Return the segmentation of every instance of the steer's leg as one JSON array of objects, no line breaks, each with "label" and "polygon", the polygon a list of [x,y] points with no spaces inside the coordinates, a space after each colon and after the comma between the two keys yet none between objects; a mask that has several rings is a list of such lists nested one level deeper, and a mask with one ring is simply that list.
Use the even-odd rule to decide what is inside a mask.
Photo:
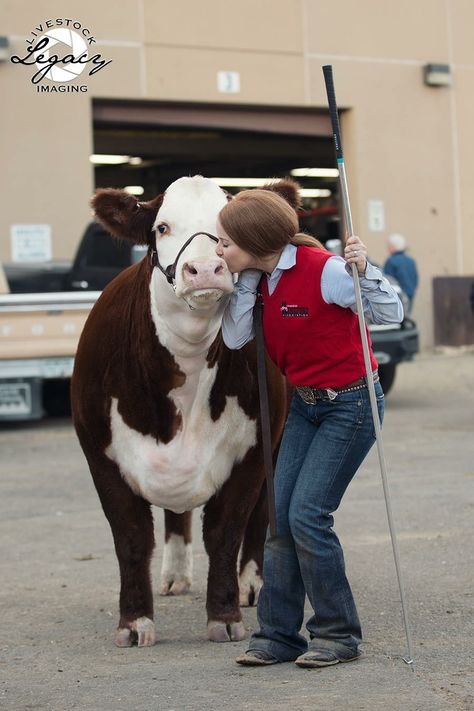
[{"label": "steer's leg", "polygon": [[268,520],[268,514],[266,484],[261,487],[260,494],[246,526],[242,547],[239,570],[239,585],[240,593],[239,598],[240,606],[251,606],[257,603],[262,584],[263,551]]},{"label": "steer's leg", "polygon": [[209,567],[207,593],[208,636],[212,641],[221,642],[244,639],[245,631],[241,618],[239,603],[239,589],[237,575],[237,557],[249,516],[258,499],[262,483],[262,463],[253,455],[234,467],[230,477],[219,492],[208,501],[204,510],[203,534],[205,547],[209,557]]},{"label": "steer's leg", "polygon": [[[261,488],[260,495],[248,521],[245,531],[240,561],[239,577],[240,597],[240,606],[246,606],[256,605],[263,582],[262,576],[264,543],[269,520],[267,487],[265,482]],[[279,441],[272,454],[273,466],[273,472],[275,469],[280,444]]]},{"label": "steer's leg", "polygon": [[116,464],[105,457],[91,465],[91,470],[104,512],[111,527],[119,564],[121,581],[120,602],[120,619],[116,636],[116,645],[122,647],[132,646],[136,641],[139,647],[153,645],[155,641],[155,629],[153,619],[153,601],[150,574],[150,561],[154,546],[154,537],[153,520],[150,504],[133,492],[123,479]]},{"label": "steer's leg", "polygon": [[185,593],[189,590],[192,583],[192,573],[193,563],[191,539],[192,511],[176,514],[166,508],[164,512],[165,520],[165,541],[161,573],[160,595],[177,595]]}]

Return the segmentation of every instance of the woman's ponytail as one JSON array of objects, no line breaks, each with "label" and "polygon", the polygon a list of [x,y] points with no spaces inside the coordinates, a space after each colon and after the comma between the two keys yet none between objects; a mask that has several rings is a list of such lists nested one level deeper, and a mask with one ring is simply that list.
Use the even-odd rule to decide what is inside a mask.
[{"label": "woman's ponytail", "polygon": [[297,246],[301,245],[305,246],[316,247],[321,249],[325,249],[324,245],[318,240],[312,236],[304,233],[297,233],[290,239],[290,243]]}]

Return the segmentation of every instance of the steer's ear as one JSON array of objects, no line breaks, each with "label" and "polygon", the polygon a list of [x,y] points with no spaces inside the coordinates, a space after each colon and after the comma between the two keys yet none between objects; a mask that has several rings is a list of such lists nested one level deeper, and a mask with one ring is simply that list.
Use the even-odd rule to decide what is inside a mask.
[{"label": "steer's ear", "polygon": [[103,226],[109,232],[116,238],[138,244],[148,244],[150,240],[150,233],[156,217],[157,212],[163,201],[163,195],[159,195],[149,202],[140,202],[132,195],[122,190],[108,189],[98,189],[91,201],[96,218]]},{"label": "steer's ear", "polygon": [[286,177],[274,183],[270,183],[263,186],[263,189],[277,193],[282,197],[297,211],[301,206],[300,185],[290,177]]}]

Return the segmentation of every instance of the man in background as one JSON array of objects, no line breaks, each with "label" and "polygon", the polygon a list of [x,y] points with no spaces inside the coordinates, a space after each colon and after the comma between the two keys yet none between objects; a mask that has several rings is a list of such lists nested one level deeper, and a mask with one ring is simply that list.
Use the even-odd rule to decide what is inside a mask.
[{"label": "man in background", "polygon": [[412,310],[413,302],[418,283],[418,274],[415,260],[410,256],[406,254],[407,245],[406,240],[402,234],[395,233],[388,236],[388,247],[390,255],[383,268],[385,274],[394,277],[398,282],[401,288],[405,293],[409,301],[408,313],[405,315],[410,315]]}]

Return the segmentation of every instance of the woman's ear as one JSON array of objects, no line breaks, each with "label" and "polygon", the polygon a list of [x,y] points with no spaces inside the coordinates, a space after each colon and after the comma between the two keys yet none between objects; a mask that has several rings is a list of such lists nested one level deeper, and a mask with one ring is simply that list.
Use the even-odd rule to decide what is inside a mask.
[{"label": "woman's ear", "polygon": [[134,244],[148,244],[150,240],[150,234],[159,208],[163,200],[162,193],[152,200],[147,202],[140,202],[132,195],[122,190],[108,188],[97,190],[91,202],[96,218],[110,234],[121,240],[125,240]]},{"label": "woman's ear", "polygon": [[301,206],[301,198],[300,194],[301,186],[294,180],[290,177],[286,177],[276,182],[264,185],[263,189],[277,193],[297,211]]}]

